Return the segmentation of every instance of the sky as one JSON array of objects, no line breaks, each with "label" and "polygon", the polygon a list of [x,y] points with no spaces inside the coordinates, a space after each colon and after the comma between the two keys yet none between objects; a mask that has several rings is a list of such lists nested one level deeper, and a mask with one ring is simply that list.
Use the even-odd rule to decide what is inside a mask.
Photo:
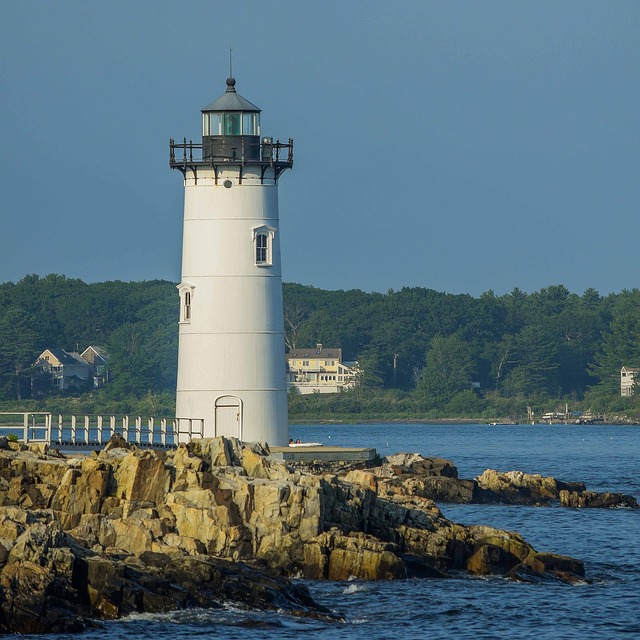
[{"label": "sky", "polygon": [[279,179],[280,233],[284,280],[327,289],[378,291],[414,286],[476,296],[490,290],[501,296],[516,287],[529,293],[558,283],[579,294],[589,287],[605,294],[639,286],[640,120],[640,2],[583,0],[361,1],[352,0],[244,2],[141,0],[0,2],[0,282],[17,281],[27,274],[57,273],[86,281],[180,279],[183,177],[168,167],[168,138],[201,140],[200,109],[225,92],[231,46],[237,92],[261,108],[262,135],[295,140],[295,167]]}]

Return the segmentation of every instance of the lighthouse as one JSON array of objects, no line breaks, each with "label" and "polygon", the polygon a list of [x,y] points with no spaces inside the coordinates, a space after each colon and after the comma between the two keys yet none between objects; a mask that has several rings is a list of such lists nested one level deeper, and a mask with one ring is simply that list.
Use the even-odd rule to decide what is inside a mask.
[{"label": "lighthouse", "polygon": [[278,184],[281,173],[293,166],[293,140],[283,143],[261,135],[260,109],[237,93],[235,78],[228,77],[224,94],[202,109],[202,143],[170,141],[170,167],[181,172],[184,179],[184,213],[181,280],[178,286],[180,303],[176,416],[180,433],[200,433],[205,437],[227,436],[247,441],[265,441],[272,445],[285,445],[288,439],[288,425],[278,200]]}]

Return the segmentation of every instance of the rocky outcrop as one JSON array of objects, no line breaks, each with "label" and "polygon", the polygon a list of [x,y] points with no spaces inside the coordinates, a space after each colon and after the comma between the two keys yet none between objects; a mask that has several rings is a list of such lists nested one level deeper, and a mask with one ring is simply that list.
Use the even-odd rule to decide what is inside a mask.
[{"label": "rocky outcrop", "polygon": [[527,474],[517,471],[503,473],[488,469],[476,479],[478,487],[476,494],[476,502],[489,503],[519,504],[543,506],[555,503],[565,507],[584,508],[639,508],[637,501],[633,496],[612,492],[600,493],[588,491],[583,483],[575,482],[564,482],[552,477],[544,477],[538,474]]},{"label": "rocky outcrop", "polygon": [[640,508],[634,496],[611,492],[599,493],[588,491],[582,482],[565,482],[552,477],[544,477],[538,474],[526,474],[519,471],[500,472],[489,469],[473,480],[459,479],[456,467],[449,461],[436,458],[424,458],[418,454],[404,454],[387,457],[383,464],[371,470],[379,480],[381,493],[390,496],[397,494],[415,495],[441,503],[482,504],[509,504],[539,506],[555,504],[565,507],[584,508]]},{"label": "rocky outcrop", "polygon": [[84,548],[70,535],[63,532],[58,524],[50,521],[45,513],[33,513],[33,520],[16,539],[4,560],[0,578],[0,632],[39,633],[81,631],[95,625],[94,619],[112,619],[137,612],[159,612],[188,607],[220,607],[224,601],[254,608],[277,609],[307,615],[311,613],[331,617],[328,611],[315,604],[305,588],[244,565],[209,557],[145,552],[138,555],[123,553],[100,553]]},{"label": "rocky outcrop", "polygon": [[283,579],[288,576],[338,580],[357,578],[366,580],[445,576],[460,570],[475,574],[498,574],[520,579],[558,579],[571,582],[585,577],[581,561],[536,552],[520,535],[487,527],[466,527],[447,520],[432,501],[433,491],[444,493],[448,483],[457,482],[455,491],[464,498],[474,494],[475,484],[458,480],[455,467],[447,461],[404,455],[376,469],[352,469],[341,473],[312,473],[269,458],[267,445],[219,438],[195,441],[171,451],[136,451],[115,440],[98,455],[66,457],[38,448],[30,449],[14,444],[0,452],[0,584],[4,587],[0,602],[0,629],[27,632],[79,628],[91,618],[112,618],[134,611],[156,611],[185,606],[214,606],[225,599],[314,615],[327,615],[304,591]]}]

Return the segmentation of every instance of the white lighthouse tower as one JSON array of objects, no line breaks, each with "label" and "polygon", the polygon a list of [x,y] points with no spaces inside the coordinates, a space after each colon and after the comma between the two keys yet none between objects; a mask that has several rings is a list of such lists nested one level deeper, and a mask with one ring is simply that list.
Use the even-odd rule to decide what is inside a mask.
[{"label": "white lighthouse tower", "polygon": [[293,165],[293,140],[281,144],[261,135],[260,109],[236,93],[234,78],[229,76],[225,93],[202,110],[202,143],[170,143],[170,166],[183,174],[185,185],[182,274],[179,286],[180,308],[176,414],[181,432],[189,425],[203,424],[204,437],[226,436],[248,441],[265,441],[272,445],[285,445],[288,438],[288,426],[278,202],[278,181],[281,174]]}]

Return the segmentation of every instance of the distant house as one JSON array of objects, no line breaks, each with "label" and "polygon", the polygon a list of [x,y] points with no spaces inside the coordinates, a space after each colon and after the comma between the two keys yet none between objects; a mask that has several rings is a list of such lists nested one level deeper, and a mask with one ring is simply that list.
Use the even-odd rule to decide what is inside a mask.
[{"label": "distant house", "polygon": [[640,369],[623,366],[620,373],[620,391],[622,397],[629,397],[634,395],[634,388],[636,372],[640,371]]},{"label": "distant house", "polygon": [[336,393],[356,386],[360,373],[356,363],[342,363],[342,350],[338,348],[326,348],[321,344],[317,344],[315,348],[291,349],[286,357],[287,384],[289,389],[296,389],[300,394],[321,393]]},{"label": "distant house", "polygon": [[91,381],[91,367],[77,352],[70,353],[60,349],[46,349],[40,355],[34,364],[35,367],[39,368],[42,372],[51,376],[51,383],[53,387],[61,391],[72,388],[82,388],[88,386]]},{"label": "distant house", "polygon": [[79,355],[91,368],[91,375],[93,379],[93,386],[97,388],[103,386],[108,380],[109,373],[107,366],[107,359],[108,357],[106,351],[103,347],[93,346],[89,346]]}]

